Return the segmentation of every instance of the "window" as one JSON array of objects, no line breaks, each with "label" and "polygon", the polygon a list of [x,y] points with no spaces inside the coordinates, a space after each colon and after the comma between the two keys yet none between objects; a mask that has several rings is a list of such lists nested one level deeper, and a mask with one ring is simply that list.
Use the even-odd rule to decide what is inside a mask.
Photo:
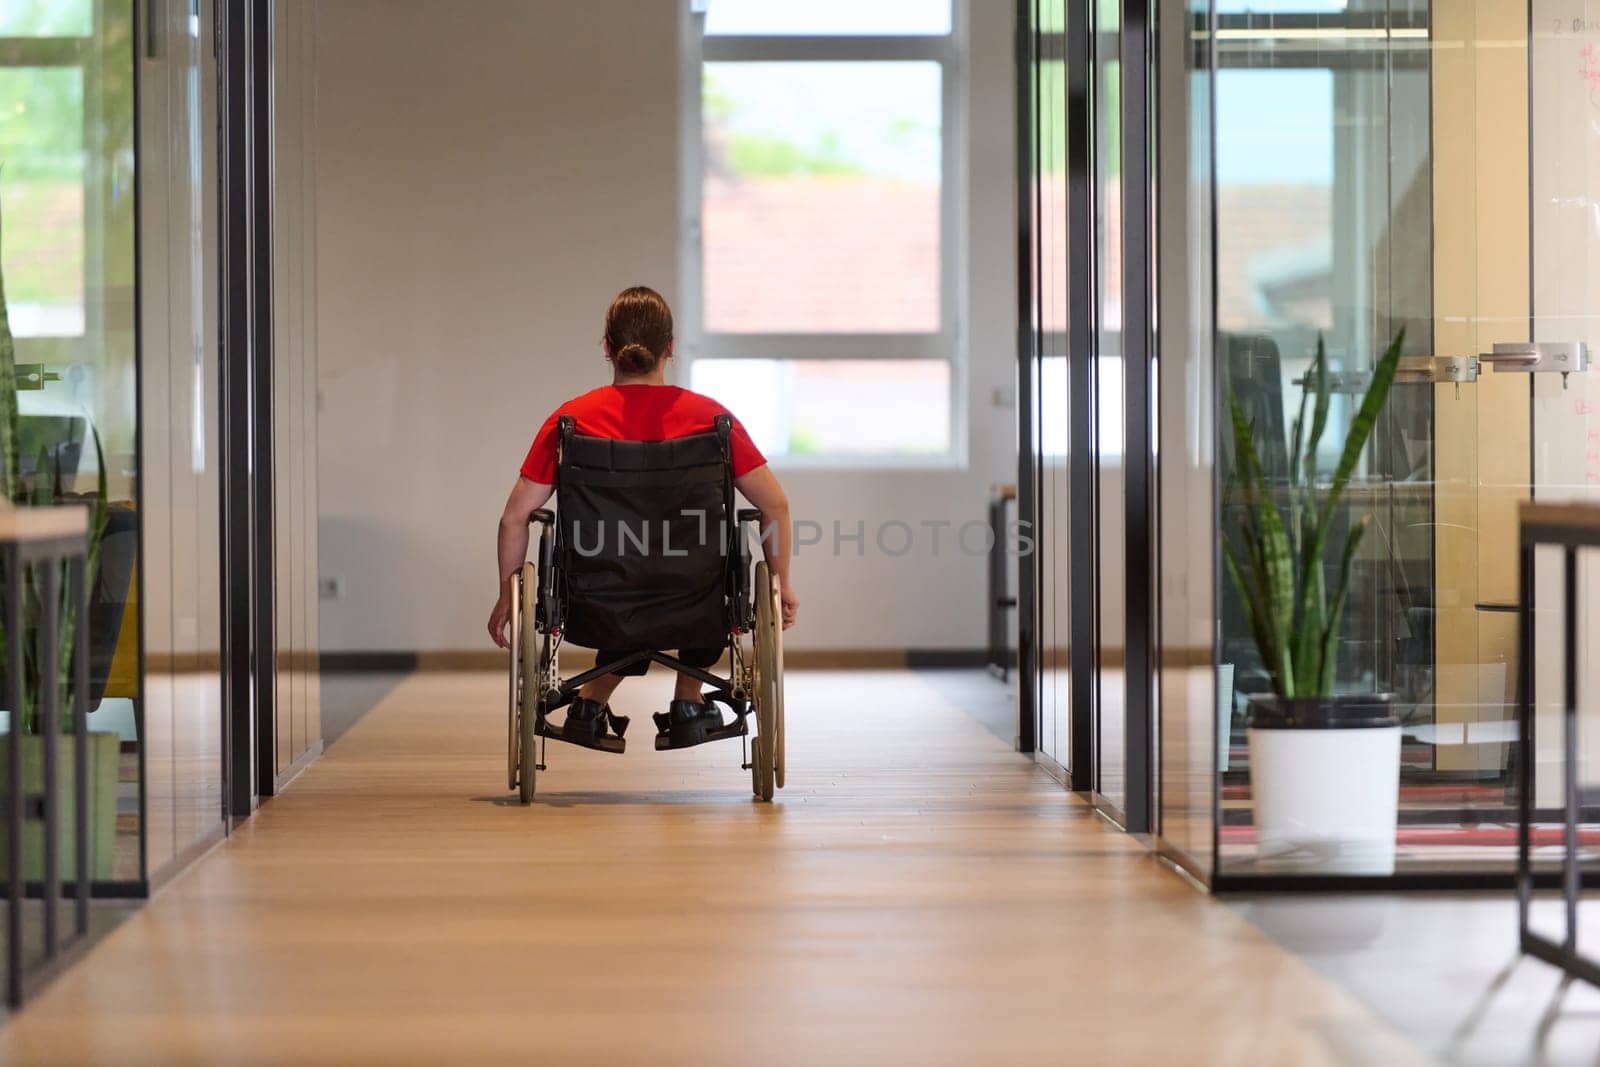
[{"label": "window", "polygon": [[0,37],[66,37],[87,38],[93,35],[92,0],[0,0]]},{"label": "window", "polygon": [[0,66],[0,158],[10,162],[0,174],[0,202],[3,206],[7,267],[14,261],[26,261],[26,268],[8,273],[12,326],[19,338],[81,336],[85,328],[85,179],[83,73],[77,69]]},{"label": "window", "polygon": [[44,448],[67,470],[86,478],[95,469],[94,450],[87,444],[91,427],[105,453],[113,499],[133,498],[135,414],[133,15],[129,5],[100,0],[0,0],[0,189],[0,260],[18,364],[43,364],[47,378],[17,397],[24,433],[39,440],[23,466]]},{"label": "window", "polygon": [[680,310],[683,355],[691,387],[717,397],[738,413],[769,457],[798,463],[915,462],[948,458],[955,450],[954,202],[951,175],[957,46],[950,0],[836,0],[780,5],[754,0],[711,0],[691,17],[691,63],[685,82],[686,143],[693,147],[690,180],[685,182],[685,294]]},{"label": "window", "polygon": [[952,29],[950,0],[807,0],[803,3],[775,3],[770,0],[712,0],[707,11],[705,31],[707,35],[832,35],[949,35]]}]

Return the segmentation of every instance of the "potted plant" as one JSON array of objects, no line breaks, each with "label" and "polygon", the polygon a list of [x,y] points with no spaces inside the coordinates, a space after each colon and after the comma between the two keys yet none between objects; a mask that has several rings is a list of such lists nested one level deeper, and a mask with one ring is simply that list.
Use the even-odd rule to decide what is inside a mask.
[{"label": "potted plant", "polygon": [[[23,440],[17,393],[20,386],[3,280],[0,272],[0,506],[48,507],[81,504],[91,508],[86,583],[94,589],[108,516],[106,474],[98,431],[90,428],[97,464],[97,485],[92,495],[68,492],[58,456],[42,451],[30,476],[23,473],[20,454]],[[11,670],[22,671],[23,707],[8,708],[7,731],[0,739],[0,793],[9,788],[10,745],[21,743],[24,792],[41,794],[45,788],[44,743],[41,705],[44,693],[45,642],[55,638],[44,631],[44,585],[41,565],[30,565],[13,575],[0,570],[0,583],[20,583],[23,595],[22,662],[13,664],[0,657],[0,702],[5,702]],[[88,734],[88,816],[90,879],[106,879],[112,877],[120,742],[117,733],[96,731]],[[76,606],[69,603],[67,582],[59,582],[59,732],[71,735],[76,679],[72,669],[73,651],[80,638],[88,651],[88,620],[78,620]],[[76,850],[72,847],[77,819],[73,745],[69,735],[58,744],[56,765],[59,869],[63,879],[77,879]],[[44,872],[43,824],[34,819],[24,824],[23,873],[28,880],[42,879]],[[8,827],[0,819],[0,877],[9,877]],[[32,387],[42,387],[43,369],[36,367]],[[7,637],[0,622],[0,648]]]},{"label": "potted plant", "polygon": [[1329,543],[1339,503],[1388,397],[1401,356],[1403,330],[1379,360],[1352,421],[1330,480],[1319,482],[1316,457],[1329,419],[1330,393],[1325,347],[1320,340],[1289,435],[1286,476],[1268,478],[1253,428],[1230,389],[1229,408],[1234,457],[1229,489],[1231,509],[1221,537],[1225,567],[1243,602],[1247,622],[1271,684],[1271,693],[1251,698],[1247,720],[1258,864],[1262,869],[1364,875],[1392,874],[1398,799],[1400,729],[1387,694],[1335,692],[1340,625],[1349,592],[1352,564],[1372,516],[1364,515],[1352,522],[1330,572]]}]

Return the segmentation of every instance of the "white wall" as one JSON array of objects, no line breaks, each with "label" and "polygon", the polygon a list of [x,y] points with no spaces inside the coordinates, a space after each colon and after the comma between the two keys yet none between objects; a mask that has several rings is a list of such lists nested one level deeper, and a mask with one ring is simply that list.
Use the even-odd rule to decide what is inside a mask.
[{"label": "white wall", "polygon": [[676,17],[674,0],[457,0],[339,0],[322,5],[318,41],[320,116],[319,191],[322,575],[342,583],[341,598],[322,601],[325,650],[427,650],[481,647],[494,588],[493,538],[498,512],[537,424],[554,404],[604,379],[597,341],[607,296],[643,279],[672,295],[676,289]]},{"label": "white wall", "polygon": [[[638,281],[677,295],[678,0],[460,0],[340,0],[322,5],[318,46],[320,114],[321,573],[341,583],[341,596],[322,603],[324,650],[434,651],[487,648],[483,625],[494,592],[493,536],[500,507],[536,425],[558,402],[607,380],[596,342],[608,296]],[[885,520],[951,522],[938,559],[925,536],[910,556],[831,556],[831,542],[803,552],[795,569],[804,622],[789,637],[792,648],[978,648],[984,641],[985,562],[950,548],[954,526],[983,516],[990,484],[1014,479],[1014,258],[1011,5],[972,4],[968,193],[962,218],[972,250],[962,317],[968,328],[966,461],[951,470],[780,471],[798,518],[874,529]]]}]

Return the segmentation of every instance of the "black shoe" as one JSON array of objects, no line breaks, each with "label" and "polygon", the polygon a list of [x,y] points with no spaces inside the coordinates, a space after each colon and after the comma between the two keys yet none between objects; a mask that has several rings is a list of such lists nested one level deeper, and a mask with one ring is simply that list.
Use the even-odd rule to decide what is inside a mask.
[{"label": "black shoe", "polygon": [[658,727],[658,738],[665,738],[671,748],[690,747],[712,739],[711,735],[721,730],[724,726],[720,710],[710,701],[678,700],[671,701],[668,712],[655,713],[653,717]]},{"label": "black shoe", "polygon": [[610,715],[608,706],[583,698],[575,698],[569,708],[561,730],[563,737],[580,744],[597,742],[605,736]]}]

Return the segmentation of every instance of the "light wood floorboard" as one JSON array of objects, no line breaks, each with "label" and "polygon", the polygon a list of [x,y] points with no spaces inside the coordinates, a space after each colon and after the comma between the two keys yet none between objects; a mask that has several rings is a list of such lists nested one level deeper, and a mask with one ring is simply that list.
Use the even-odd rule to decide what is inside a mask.
[{"label": "light wood floorboard", "polygon": [[656,754],[647,714],[665,700],[668,682],[660,671],[622,693],[619,710],[635,715],[631,752],[620,758],[552,745],[537,807],[509,805],[504,789],[504,708],[500,676],[429,674],[406,679],[281,797],[170,886],[0,1032],[0,1060],[16,1063],[739,1063],[1398,1064],[1416,1056],[1354,1002],[1227,909],[1192,889],[963,712],[935,673],[792,673],[789,679],[790,784],[772,807],[753,803],[736,742]]}]

